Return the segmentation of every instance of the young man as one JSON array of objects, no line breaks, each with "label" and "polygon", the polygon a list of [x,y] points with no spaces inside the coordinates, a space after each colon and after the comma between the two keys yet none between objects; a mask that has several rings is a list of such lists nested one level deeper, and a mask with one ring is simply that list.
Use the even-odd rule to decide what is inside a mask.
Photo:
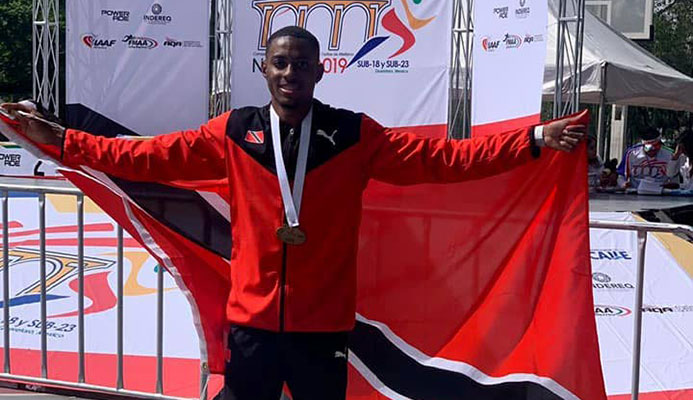
[{"label": "young man", "polygon": [[[229,178],[233,243],[230,266],[232,286],[225,311],[231,328],[228,343],[230,358],[226,368],[225,386],[218,398],[248,400],[278,400],[285,381],[296,400],[311,399],[329,400],[345,398],[347,373],[347,333],[355,326],[356,258],[363,192],[369,179],[404,185],[430,182],[443,183],[490,176],[529,162],[540,155],[537,145],[570,152],[583,137],[585,126],[578,125],[579,117],[558,120],[543,126],[464,141],[422,138],[409,133],[394,133],[363,114],[331,108],[313,99],[314,88],[323,75],[317,38],[303,29],[292,27],[279,30],[270,37],[263,72],[272,100],[266,107],[244,107],[213,119],[196,131],[178,132],[144,141],[129,141],[96,137],[83,132],[51,128],[32,118],[20,118],[26,133],[38,142],[62,147],[64,163],[85,165],[125,179],[145,181]],[[13,103],[5,107],[14,111],[23,107]]]},{"label": "young man", "polygon": [[648,193],[658,188],[660,192],[670,181],[666,173],[667,165],[671,159],[672,152],[662,146],[661,135],[655,128],[648,128],[640,134],[641,141],[642,142],[626,150],[621,164],[619,167],[620,185],[627,188],[631,187]]}]

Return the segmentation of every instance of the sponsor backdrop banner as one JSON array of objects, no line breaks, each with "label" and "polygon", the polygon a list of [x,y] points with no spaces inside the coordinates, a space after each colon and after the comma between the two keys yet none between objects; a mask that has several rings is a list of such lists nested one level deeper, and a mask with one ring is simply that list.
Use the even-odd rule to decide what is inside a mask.
[{"label": "sponsor backdrop banner", "polygon": [[545,61],[548,13],[547,0],[494,0],[474,2],[474,28],[472,94],[472,135],[478,136],[516,128],[539,121],[540,116],[543,75]]},{"label": "sponsor backdrop banner", "polygon": [[267,38],[273,32],[287,25],[299,25],[313,32],[321,43],[321,59],[325,67],[325,76],[316,89],[316,98],[337,107],[366,112],[384,125],[396,127],[447,124],[452,2],[445,1],[391,0],[341,0],[321,1],[285,0],[235,0],[234,5],[232,95],[233,106],[262,105],[269,103],[269,94],[259,68],[264,58]]},{"label": "sponsor backdrop banner", "polygon": [[154,135],[178,130],[196,128],[207,119],[209,89],[208,20],[208,3],[204,1],[164,0],[151,1],[129,0],[72,0],[67,2],[66,56],[67,100],[68,123],[73,127],[110,136],[125,134]]},{"label": "sponsor backdrop banner", "polygon": [[[78,348],[77,295],[78,285],[75,199],[71,197],[48,195],[46,203],[47,321],[46,326],[49,354],[49,377],[74,381],[77,377],[76,353]],[[88,383],[111,385],[115,382],[117,265],[116,242],[116,223],[88,201],[85,216],[85,344]],[[41,332],[39,270],[38,201],[36,197],[10,199],[9,279],[10,293],[10,342],[12,350],[12,373],[39,376]],[[126,362],[125,384],[127,388],[154,392],[156,344],[156,295],[158,263],[126,233],[124,237],[124,351]],[[190,305],[169,274],[164,272],[164,328],[165,392],[193,397],[197,394],[199,380],[191,378],[199,373],[199,340],[194,327]],[[4,338],[0,334],[0,347]]]},{"label": "sponsor backdrop banner", "polygon": [[0,142],[0,175],[23,176],[51,176],[58,175],[55,165],[49,161],[39,159],[21,147],[11,142]]},{"label": "sponsor backdrop banner", "polygon": [[[693,398],[693,346],[693,280],[677,261],[676,253],[672,249],[687,249],[689,256],[679,258],[691,260],[690,256],[693,252],[693,244],[673,236],[649,235],[647,243],[643,316],[642,354],[640,386],[642,393],[667,392],[666,398]],[[637,235],[633,232],[592,229],[590,233],[593,288],[596,318],[599,337],[601,358],[607,393],[613,399],[630,398],[633,326],[637,264]],[[592,213],[590,219],[622,221],[636,221],[630,213]],[[671,241],[678,241],[682,247],[673,245]]]}]

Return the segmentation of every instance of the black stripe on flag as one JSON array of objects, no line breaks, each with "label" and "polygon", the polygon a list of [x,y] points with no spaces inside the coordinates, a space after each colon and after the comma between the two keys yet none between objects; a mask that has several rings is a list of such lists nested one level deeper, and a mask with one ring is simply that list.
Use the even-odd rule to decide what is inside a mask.
[{"label": "black stripe on flag", "polygon": [[561,400],[559,396],[537,383],[528,381],[520,382],[509,382],[497,384],[482,384],[461,373],[423,365],[403,352],[377,328],[358,320],[349,340],[349,348],[383,384],[393,391],[413,400],[460,400],[464,399],[477,400]]},{"label": "black stripe on flag", "polygon": [[228,220],[223,216],[195,191],[177,188],[155,183],[143,182],[134,182],[109,176],[111,180],[116,184],[137,204],[161,223],[188,239],[226,259],[230,259],[232,241],[230,224]]}]

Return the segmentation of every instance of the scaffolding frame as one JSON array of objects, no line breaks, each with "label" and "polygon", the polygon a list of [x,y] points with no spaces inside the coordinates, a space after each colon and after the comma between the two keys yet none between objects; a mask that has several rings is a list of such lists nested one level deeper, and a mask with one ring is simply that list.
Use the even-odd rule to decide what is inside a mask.
[{"label": "scaffolding frame", "polygon": [[60,66],[59,50],[60,46],[59,33],[59,0],[32,0],[32,96],[47,109],[58,115],[60,94],[59,82]]}]

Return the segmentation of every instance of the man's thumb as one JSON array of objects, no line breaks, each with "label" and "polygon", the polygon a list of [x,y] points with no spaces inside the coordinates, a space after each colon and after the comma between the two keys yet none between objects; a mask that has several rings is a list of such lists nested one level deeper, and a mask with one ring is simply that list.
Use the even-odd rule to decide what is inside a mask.
[{"label": "man's thumb", "polygon": [[588,126],[590,121],[590,114],[589,109],[585,109],[577,113],[570,115],[567,119],[568,125],[581,125]]}]

